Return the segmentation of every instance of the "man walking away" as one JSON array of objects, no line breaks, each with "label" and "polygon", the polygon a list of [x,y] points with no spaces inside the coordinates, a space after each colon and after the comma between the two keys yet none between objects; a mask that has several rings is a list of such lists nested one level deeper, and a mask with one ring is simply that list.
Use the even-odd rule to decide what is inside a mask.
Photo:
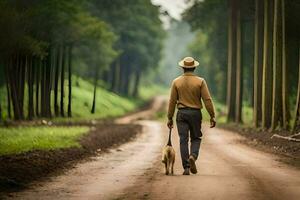
[{"label": "man walking away", "polygon": [[[178,132],[180,139],[180,150],[182,162],[182,165],[184,169],[183,175],[189,175],[190,173],[196,174],[197,170],[195,162],[198,157],[202,134],[201,129],[202,116],[201,112],[202,106],[202,100],[210,116],[210,127],[213,128],[216,124],[214,107],[207,84],[203,78],[197,76],[193,73],[195,69],[200,63],[191,57],[186,57],[179,62],[179,66],[183,68],[184,74],[176,78],[172,83],[168,111],[168,122],[167,124],[170,129],[173,128],[173,117],[176,105],[178,109],[176,120]],[[189,137],[191,142],[190,151],[189,150],[188,143]]]}]

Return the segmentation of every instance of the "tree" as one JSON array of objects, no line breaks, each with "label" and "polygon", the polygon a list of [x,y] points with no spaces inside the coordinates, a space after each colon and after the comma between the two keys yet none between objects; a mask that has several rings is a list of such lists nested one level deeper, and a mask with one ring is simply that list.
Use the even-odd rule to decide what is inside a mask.
[{"label": "tree", "polygon": [[236,108],[236,86],[237,58],[237,26],[237,18],[238,20],[237,14],[238,16],[237,1],[235,0],[230,0],[229,7],[228,28],[228,62],[227,83],[227,107],[228,111],[227,118],[228,121],[233,121],[235,120]]},{"label": "tree", "polygon": [[297,132],[300,131],[300,44],[299,47],[299,55],[298,60],[299,58],[299,63],[298,80],[298,85],[296,104],[294,119],[293,132]]},{"label": "tree", "polygon": [[[236,30],[232,30],[236,32],[236,90],[236,97],[235,122],[237,123],[241,123],[242,121],[242,103],[243,97],[242,99],[243,93],[243,75],[242,56],[242,28],[241,9],[240,2],[238,1],[236,2],[237,6],[236,8],[237,10],[237,15],[235,21],[236,19]],[[231,77],[234,79],[235,77]]]},{"label": "tree", "polygon": [[273,76],[272,67],[272,59],[273,51],[272,53],[273,29],[273,6],[274,8],[273,0],[265,0],[264,3],[264,44],[263,61],[262,94],[262,127],[265,128],[270,128],[271,124],[272,108],[272,74]]},{"label": "tree", "polygon": [[263,33],[264,29],[264,2],[260,0],[256,0],[255,3],[255,40],[254,61],[254,93],[253,97],[254,99],[254,103],[253,116],[254,126],[257,127],[259,126],[262,119],[262,80],[263,58],[263,51],[264,37]]},{"label": "tree", "polygon": [[282,88],[283,84],[282,80],[283,62],[283,32],[284,32],[282,24],[284,19],[282,16],[283,6],[284,6],[281,1],[282,0],[275,0],[274,5],[274,15],[273,38],[273,89],[272,116],[272,120],[271,129],[273,130],[278,127],[282,127],[283,123],[283,109],[282,102],[283,104],[282,97],[283,97],[282,92]]}]

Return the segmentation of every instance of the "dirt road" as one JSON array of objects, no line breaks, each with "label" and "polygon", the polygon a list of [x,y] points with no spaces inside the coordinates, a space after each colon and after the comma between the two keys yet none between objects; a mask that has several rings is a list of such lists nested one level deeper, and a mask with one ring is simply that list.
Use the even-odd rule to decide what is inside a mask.
[{"label": "dirt road", "polygon": [[[137,122],[143,125],[143,133],[136,139],[105,154],[101,154],[90,161],[78,164],[75,168],[60,176],[53,177],[51,181],[32,185],[28,190],[13,194],[8,198],[17,199],[129,199],[170,199],[174,200],[199,199],[284,199],[300,199],[300,171],[279,162],[276,156],[259,151],[244,145],[239,141],[244,139],[235,133],[216,128],[211,130],[205,125],[203,129],[204,135],[198,162],[198,175],[182,176],[181,162],[179,153],[177,132],[173,131],[173,142],[177,155],[174,176],[164,176],[163,171],[163,166],[160,160],[161,150],[166,141],[167,131],[163,123],[149,120],[142,120]],[[142,119],[145,114],[137,113],[117,121],[121,123],[130,123],[137,119]],[[158,107],[163,99],[158,99],[154,106]]]}]

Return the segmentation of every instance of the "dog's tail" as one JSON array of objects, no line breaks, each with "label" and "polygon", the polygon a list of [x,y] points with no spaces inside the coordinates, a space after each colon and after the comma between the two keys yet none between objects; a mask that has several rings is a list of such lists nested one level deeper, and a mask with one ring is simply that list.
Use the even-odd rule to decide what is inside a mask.
[{"label": "dog's tail", "polygon": [[170,146],[172,146],[171,139],[171,127],[169,130],[169,136],[167,145]]}]

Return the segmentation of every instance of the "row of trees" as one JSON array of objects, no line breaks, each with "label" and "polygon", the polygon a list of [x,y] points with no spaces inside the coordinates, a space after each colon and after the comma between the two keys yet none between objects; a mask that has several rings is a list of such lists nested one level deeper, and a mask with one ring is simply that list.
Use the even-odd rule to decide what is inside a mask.
[{"label": "row of trees", "polygon": [[[96,100],[96,89],[100,78],[106,82],[108,88],[120,94],[137,96],[140,79],[142,73],[156,66],[160,58],[160,51],[164,33],[159,18],[160,8],[152,5],[150,1],[138,0],[121,1],[101,0],[71,0],[67,1],[51,0],[37,0],[33,1],[23,0],[2,0],[0,4],[0,75],[3,79],[0,84],[6,88],[6,94],[1,94],[7,96],[7,117],[17,119],[31,119],[35,117],[72,116],[72,74],[89,79],[94,79],[94,97],[91,112],[95,112]],[[24,103],[28,103],[28,110],[24,113]],[[67,111],[64,110],[65,98],[67,96]],[[136,87],[131,89],[131,83]],[[0,115],[2,109],[0,101]],[[132,82],[133,76],[135,83]]]},{"label": "row of trees", "polygon": [[[186,14],[185,18],[192,26],[201,30],[201,34],[205,33],[209,40],[213,40],[222,41],[221,46],[221,51],[227,55],[227,59],[218,60],[222,75],[227,77],[227,86],[226,99],[228,111],[227,115],[228,121],[233,121],[238,123],[242,122],[243,103],[253,106],[253,118],[254,126],[272,130],[278,129],[289,129],[291,124],[291,119],[296,120],[293,124],[293,129],[299,129],[299,87],[297,88],[299,57],[300,24],[298,20],[299,16],[300,3],[296,1],[276,0],[230,0],[226,1],[214,0],[209,1],[196,1]],[[219,35],[221,32],[217,27],[211,26],[206,27],[210,23],[227,27],[226,38],[218,36],[214,38],[206,33],[212,32]],[[202,14],[209,9],[207,8],[215,6],[213,10],[208,14]],[[212,48],[214,53],[218,50],[216,44]],[[292,114],[297,103],[296,115]],[[224,64],[224,60],[227,60],[227,68]],[[193,52],[199,52],[199,47]],[[226,18],[228,19],[227,23],[223,23]],[[207,16],[214,13],[213,17]],[[298,88],[298,95],[296,98],[297,90]],[[227,45],[223,43],[227,41]]]}]

